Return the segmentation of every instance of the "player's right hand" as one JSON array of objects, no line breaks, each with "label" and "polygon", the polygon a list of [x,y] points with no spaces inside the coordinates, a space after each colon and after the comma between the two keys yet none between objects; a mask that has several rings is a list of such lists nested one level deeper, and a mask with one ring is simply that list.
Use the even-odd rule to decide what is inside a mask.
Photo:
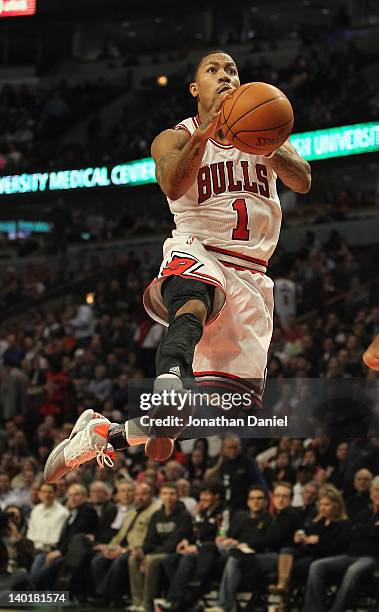
[{"label": "player's right hand", "polygon": [[198,135],[204,140],[208,140],[210,138],[215,138],[217,131],[220,119],[222,106],[226,99],[231,96],[235,89],[229,90],[217,95],[212,107],[202,122],[197,130]]}]

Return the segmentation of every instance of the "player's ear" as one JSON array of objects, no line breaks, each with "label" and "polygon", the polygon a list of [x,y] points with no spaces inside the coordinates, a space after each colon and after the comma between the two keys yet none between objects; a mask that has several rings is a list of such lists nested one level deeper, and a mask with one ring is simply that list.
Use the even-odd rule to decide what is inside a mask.
[{"label": "player's ear", "polygon": [[191,82],[189,86],[189,90],[191,94],[194,98],[196,98],[198,94],[198,90],[196,82]]}]

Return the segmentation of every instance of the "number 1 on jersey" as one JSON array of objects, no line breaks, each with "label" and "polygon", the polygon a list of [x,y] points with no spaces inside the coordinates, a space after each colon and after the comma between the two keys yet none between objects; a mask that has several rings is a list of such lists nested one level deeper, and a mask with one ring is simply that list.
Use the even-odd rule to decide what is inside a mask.
[{"label": "number 1 on jersey", "polygon": [[244,198],[239,198],[232,202],[232,207],[237,213],[237,223],[235,227],[232,232],[232,239],[237,240],[249,240],[248,217],[246,202]]}]

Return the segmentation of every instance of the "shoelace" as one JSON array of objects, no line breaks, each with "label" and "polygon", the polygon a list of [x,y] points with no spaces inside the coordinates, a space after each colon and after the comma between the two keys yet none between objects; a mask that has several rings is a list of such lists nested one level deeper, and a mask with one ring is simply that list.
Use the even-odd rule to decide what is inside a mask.
[{"label": "shoelace", "polygon": [[114,462],[110,456],[106,451],[106,446],[104,445],[100,448],[99,449],[96,445],[95,447],[96,453],[96,459],[100,469],[104,469],[104,464],[108,467],[113,467],[114,463]]}]

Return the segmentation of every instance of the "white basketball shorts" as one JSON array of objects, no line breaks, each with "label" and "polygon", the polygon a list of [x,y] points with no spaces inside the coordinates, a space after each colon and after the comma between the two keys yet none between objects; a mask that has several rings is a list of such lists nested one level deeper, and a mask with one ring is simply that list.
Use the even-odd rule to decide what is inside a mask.
[{"label": "white basketball shorts", "polygon": [[[205,246],[194,236],[183,234],[166,240],[163,247],[164,257],[158,275],[146,289],[143,297],[145,309],[154,320],[168,325],[168,314],[161,295],[161,286],[166,277],[175,275],[212,284],[215,288],[213,308],[205,327],[203,335],[195,350],[193,369],[197,384],[231,387],[250,391],[260,403],[264,387],[268,351],[271,339],[273,326],[273,281],[263,273],[252,269],[253,264],[244,257],[240,257],[229,250],[217,249],[217,253],[206,249],[213,248]],[[244,269],[244,263],[250,267]]]}]

